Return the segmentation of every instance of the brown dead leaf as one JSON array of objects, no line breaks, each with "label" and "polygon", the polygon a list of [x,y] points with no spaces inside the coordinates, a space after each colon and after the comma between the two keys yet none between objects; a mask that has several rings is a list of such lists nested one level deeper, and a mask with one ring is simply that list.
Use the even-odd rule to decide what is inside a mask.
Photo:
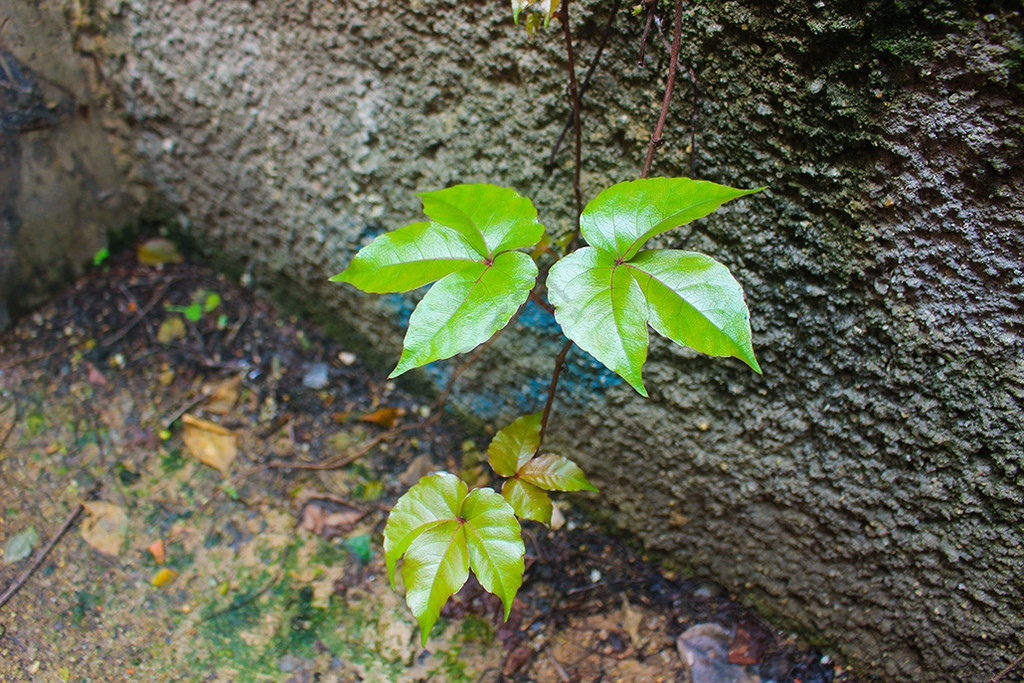
[{"label": "brown dead leaf", "polygon": [[181,417],[184,424],[183,439],[189,451],[200,461],[225,473],[237,455],[237,435],[232,431],[216,423],[201,419],[187,413]]},{"label": "brown dead leaf", "polygon": [[366,422],[370,422],[386,429],[392,428],[398,419],[406,414],[406,409],[401,407],[384,407],[373,412],[359,417],[357,421]]},{"label": "brown dead leaf", "polygon": [[417,483],[421,478],[433,472],[436,468],[430,457],[426,454],[421,454],[414,459],[406,469],[399,477],[399,481],[408,488]]},{"label": "brown dead leaf", "polygon": [[179,316],[173,316],[163,321],[158,329],[157,336],[158,341],[165,344],[182,338],[186,335],[187,331],[184,321]]},{"label": "brown dead leaf", "polygon": [[365,516],[366,512],[355,509],[346,509],[335,511],[329,510],[326,506],[312,502],[303,507],[301,527],[321,536],[330,537],[342,534]]},{"label": "brown dead leaf", "polygon": [[90,501],[81,503],[87,515],[81,526],[81,533],[83,540],[98,551],[111,556],[119,555],[126,539],[128,522],[125,511],[119,506],[103,501]]},{"label": "brown dead leaf", "polygon": [[156,562],[159,564],[163,564],[166,559],[165,543],[159,539],[150,544],[147,549],[151,554]]},{"label": "brown dead leaf", "polygon": [[108,382],[103,374],[90,362],[86,360],[85,364],[87,371],[87,378],[89,382],[94,385],[103,387],[107,386]]},{"label": "brown dead leaf", "polygon": [[213,414],[228,414],[233,409],[239,398],[239,389],[242,379],[241,375],[227,380],[209,384],[203,387],[203,392],[208,394],[208,398],[202,403],[203,409]]},{"label": "brown dead leaf", "polygon": [[622,597],[622,606],[623,618],[622,623],[627,633],[634,648],[639,652],[642,644],[640,633],[641,613],[633,608],[624,594]]}]

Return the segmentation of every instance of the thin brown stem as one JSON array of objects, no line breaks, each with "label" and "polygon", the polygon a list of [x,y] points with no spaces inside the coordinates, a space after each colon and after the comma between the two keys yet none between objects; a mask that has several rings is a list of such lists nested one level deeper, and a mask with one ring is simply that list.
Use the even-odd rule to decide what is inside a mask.
[{"label": "thin brown stem", "polygon": [[531,291],[530,296],[533,301],[544,310],[553,315],[555,311],[554,307],[549,303],[542,298],[538,292],[535,289]]},{"label": "thin brown stem", "polygon": [[[581,103],[590,85],[591,80],[596,70],[611,33],[615,18],[620,8],[621,0],[614,0],[601,40],[582,83],[580,90],[579,98]],[[555,143],[545,165],[545,172],[549,174],[555,163],[555,157],[560,149],[565,137],[574,125],[574,116],[571,110],[561,133]]]},{"label": "thin brown stem", "polygon": [[669,72],[663,101],[658,121],[650,141],[642,172],[640,178],[648,178],[655,152],[662,142],[662,134],[667,116],[676,74],[681,40],[682,6],[682,0],[676,0],[674,22],[672,51],[670,59]]},{"label": "thin brown stem", "polygon": [[560,10],[560,16],[565,39],[569,77],[569,92],[573,114],[574,138],[575,144],[573,186],[575,201],[575,229],[568,248],[567,253],[574,251],[578,245],[580,232],[580,216],[583,210],[580,184],[582,143],[580,107],[580,96],[575,69],[575,53],[573,45],[570,23],[569,8],[570,0],[563,0]]},{"label": "thin brown stem", "polygon": [[695,176],[696,144],[696,133],[698,118],[698,110],[699,102],[696,76],[694,68],[690,66],[689,71],[692,93],[691,132],[690,149],[690,174],[691,178]]},{"label": "thin brown stem", "polygon": [[559,377],[564,366],[567,355],[573,344],[572,340],[567,340],[563,347],[556,358],[552,377],[541,421],[540,436],[539,441],[542,443],[545,434],[555,395]]},{"label": "thin brown stem", "polygon": [[1024,654],[1021,654],[1016,660],[991,679],[989,683],[997,683],[1004,678],[1018,666],[1024,663]]},{"label": "thin brown stem", "polygon": [[37,553],[35,558],[30,565],[4,593],[0,598],[0,609],[4,606],[24,585],[45,559],[56,544],[67,532],[84,509],[80,502],[67,516],[61,526],[46,545]]},{"label": "thin brown stem", "polygon": [[644,66],[647,40],[655,18],[655,2],[644,2],[646,20],[644,30],[642,35],[638,60],[637,65],[642,68]]}]

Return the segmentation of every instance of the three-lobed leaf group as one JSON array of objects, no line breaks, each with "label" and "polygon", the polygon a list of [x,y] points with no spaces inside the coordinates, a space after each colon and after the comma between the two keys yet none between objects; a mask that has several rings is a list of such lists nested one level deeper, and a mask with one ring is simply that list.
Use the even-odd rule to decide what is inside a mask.
[{"label": "three-lobed leaf group", "polygon": [[586,478],[580,468],[567,458],[555,454],[536,455],[540,446],[542,411],[519,418],[496,434],[488,450],[489,461],[496,474],[508,478],[502,488],[502,496],[512,507],[518,517],[550,524],[553,508],[551,500],[546,491],[562,491],[597,490]]},{"label": "three-lobed leaf group", "polygon": [[545,232],[531,201],[510,189],[484,184],[458,186],[420,194],[429,222],[414,223],[381,236],[359,251],[347,269],[330,280],[349,283],[369,293],[404,292],[437,281],[421,300],[411,316],[400,359],[391,377],[428,363],[469,351],[503,328],[528,297],[539,271],[530,256],[514,250],[535,245]]},{"label": "three-lobed leaf group", "polygon": [[[557,321],[567,337],[646,396],[641,374],[648,348],[648,326],[677,343],[709,355],[736,357],[760,373],[751,342],[749,315],[741,287],[723,264],[696,252],[662,249],[642,249],[651,238],[711,213],[727,201],[755,192],[684,178],[656,178],[619,183],[601,192],[581,213],[581,232],[588,245],[556,261],[545,281]],[[545,233],[532,203],[511,189],[474,183],[420,194],[429,221],[415,223],[380,236],[360,251],[346,270],[332,278],[372,293],[405,292],[436,281],[416,307],[410,319],[400,360],[390,376],[471,350],[502,328],[528,299],[539,272],[531,256],[516,250],[536,246]]]},{"label": "three-lobed leaf group", "polygon": [[484,588],[502,599],[506,620],[523,577],[525,547],[521,537],[520,526],[512,509],[499,494],[486,487],[470,490],[460,478],[447,473],[439,473],[424,477],[400,498],[391,512],[384,533],[385,559],[391,583],[395,584],[395,569],[398,559],[404,556],[401,573],[406,590],[406,602],[420,624],[421,640],[424,645],[444,603],[465,584],[471,567]]}]

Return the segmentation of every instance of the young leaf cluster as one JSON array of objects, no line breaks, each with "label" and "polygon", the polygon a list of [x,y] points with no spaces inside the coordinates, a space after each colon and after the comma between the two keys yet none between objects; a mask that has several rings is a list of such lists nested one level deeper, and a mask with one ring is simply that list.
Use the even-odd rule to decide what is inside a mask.
[{"label": "young leaf cluster", "polygon": [[[752,347],[749,315],[741,287],[724,265],[701,253],[647,247],[652,238],[707,215],[726,202],[754,192],[686,178],[655,178],[619,183],[603,191],[588,204],[580,216],[580,234],[587,245],[560,257],[540,284],[535,257],[544,250],[535,248],[546,234],[532,203],[512,190],[487,184],[461,185],[420,195],[428,219],[378,237],[358,252],[346,270],[332,278],[372,293],[403,292],[433,283],[411,315],[400,359],[390,376],[474,349],[505,327],[530,296],[545,289],[556,320],[566,337],[646,396],[641,372],[647,356],[648,327],[677,343],[708,355],[736,357],[760,373]],[[500,493],[488,488],[471,489],[461,479],[445,472],[425,477],[401,497],[391,513],[384,534],[385,557],[392,582],[400,558],[407,603],[419,622],[424,643],[446,600],[464,584],[471,568],[483,587],[503,600],[506,618],[522,581],[524,548],[518,518],[550,523],[553,507],[548,491],[596,491],[576,464],[560,455],[540,453],[545,413],[539,412],[519,418],[498,433],[487,451],[493,471],[506,479]]]}]

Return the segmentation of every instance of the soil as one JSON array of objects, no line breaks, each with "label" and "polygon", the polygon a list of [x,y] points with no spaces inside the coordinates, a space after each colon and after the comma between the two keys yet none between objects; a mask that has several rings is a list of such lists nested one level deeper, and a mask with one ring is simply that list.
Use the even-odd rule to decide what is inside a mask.
[{"label": "soil", "polygon": [[[422,475],[442,468],[493,486],[484,456],[488,435],[469,433],[450,417],[396,432],[431,415],[431,398],[409,394],[314,326],[282,311],[206,266],[143,252],[159,265],[142,265],[133,251],[107,259],[65,292],[0,336],[0,595],[16,591],[0,609],[0,680],[6,681],[637,681],[763,681],[817,683],[855,680],[826,655],[769,625],[708,579],[674,577],[627,544],[595,527],[573,508],[571,495],[561,499],[559,529],[526,524],[527,574],[508,621],[503,623],[498,602],[472,580],[448,603],[425,648],[402,596],[389,586],[379,543],[393,501]],[[51,540],[53,549],[35,566]]]}]

